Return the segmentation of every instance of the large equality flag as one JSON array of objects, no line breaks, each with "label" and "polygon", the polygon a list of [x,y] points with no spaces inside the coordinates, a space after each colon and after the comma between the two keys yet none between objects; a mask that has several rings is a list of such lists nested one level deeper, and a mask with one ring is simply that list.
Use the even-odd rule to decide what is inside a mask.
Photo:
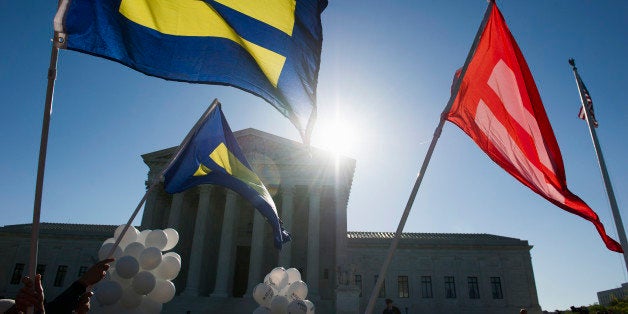
[{"label": "large equality flag", "polygon": [[215,100],[213,105],[206,111],[193,128],[180,146],[178,152],[163,172],[165,189],[169,193],[173,194],[201,184],[211,184],[223,186],[236,192],[253,205],[263,216],[272,227],[275,247],[281,249],[282,244],[290,240],[290,234],[282,228],[273,199],[260,179],[252,169],[241,150],[223,114],[219,103]]},{"label": "large equality flag", "polygon": [[445,114],[445,118],[455,124],[471,137],[482,150],[497,164],[526,186],[560,208],[577,215],[593,223],[608,249],[622,253],[621,245],[608,236],[597,214],[582,200],[568,190],[561,153],[532,76],[524,58],[495,3],[491,2],[489,9],[490,15],[481,34],[479,42],[466,69],[458,79],[460,84],[451,110]]},{"label": "large equality flag", "polygon": [[297,127],[305,143],[308,143],[316,115],[316,91],[322,41],[322,30],[320,16],[327,4],[327,0],[257,0],[253,1],[217,0],[63,0],[55,20],[55,31],[60,32],[65,42],[65,48],[113,60],[145,74],[171,80],[198,83],[229,85],[259,96],[275,107]]}]

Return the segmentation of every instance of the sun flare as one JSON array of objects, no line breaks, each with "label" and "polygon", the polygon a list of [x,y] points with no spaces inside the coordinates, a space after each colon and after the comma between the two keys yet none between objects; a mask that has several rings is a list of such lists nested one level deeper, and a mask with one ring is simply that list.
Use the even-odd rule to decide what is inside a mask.
[{"label": "sun flare", "polygon": [[331,151],[336,154],[346,155],[350,153],[354,150],[357,138],[356,129],[349,123],[347,121],[343,121],[339,119],[335,119],[333,122],[325,124],[326,123],[321,123],[315,127],[313,142],[314,146]]}]

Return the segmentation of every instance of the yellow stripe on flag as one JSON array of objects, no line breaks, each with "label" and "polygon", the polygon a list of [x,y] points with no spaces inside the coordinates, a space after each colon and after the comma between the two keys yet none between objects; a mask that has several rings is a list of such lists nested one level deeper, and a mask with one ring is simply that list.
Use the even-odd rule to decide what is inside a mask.
[{"label": "yellow stripe on flag", "polygon": [[256,191],[265,199],[272,199],[270,195],[257,175],[238,160],[238,158],[230,152],[224,143],[220,143],[209,156],[217,165],[225,169],[226,172],[241,181],[245,183]]},{"label": "yellow stripe on flag", "polygon": [[[131,21],[164,34],[178,36],[216,37],[228,39],[243,47],[254,59],[264,74],[274,87],[277,87],[279,77],[285,63],[286,57],[249,41],[239,36],[222,18],[212,7],[202,0],[122,0],[120,5],[119,12]],[[251,5],[257,1],[246,1],[246,5],[242,4],[238,5],[238,11],[243,10],[245,14],[256,8],[259,4]],[[277,18],[279,22],[270,25],[284,31],[288,22],[281,22],[281,14],[277,13],[275,17],[267,17],[273,19]],[[292,14],[292,24],[294,24],[294,14]],[[229,3],[234,1],[223,1]],[[256,15],[252,17],[257,19]]]}]

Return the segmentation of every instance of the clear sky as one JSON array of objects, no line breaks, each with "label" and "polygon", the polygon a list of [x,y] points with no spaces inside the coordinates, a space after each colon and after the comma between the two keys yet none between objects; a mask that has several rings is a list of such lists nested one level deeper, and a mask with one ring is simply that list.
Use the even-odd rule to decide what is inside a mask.
[{"label": "clear sky", "polygon": [[[348,228],[355,231],[394,231],[447,99],[454,71],[463,64],[487,5],[486,1],[412,1],[332,0],[323,15],[324,43],[318,90],[319,119],[314,135],[314,146],[331,148],[331,140],[325,136],[337,120],[346,130],[333,137],[341,140],[342,153],[358,161],[348,209]],[[251,127],[299,141],[298,133],[288,120],[259,98],[230,87],[177,83],[146,76],[115,63],[70,51],[61,51],[50,135],[41,220],[45,222],[124,224],[143,194],[147,170],[139,155],[177,145],[214,98],[219,98],[233,130]],[[597,211],[610,236],[618,239],[586,124],[577,118],[580,100],[567,58],[574,57],[591,95],[600,125],[598,132],[623,219],[628,221],[628,146],[625,141],[628,136],[628,1],[504,1],[497,2],[532,71],[563,154],[569,188]],[[531,253],[540,304],[546,311],[597,302],[596,291],[613,288],[628,280],[621,255],[607,250],[591,223],[555,207],[520,184],[488,159],[462,131],[448,122],[438,144],[406,226],[408,232],[487,233],[528,240],[533,247]],[[4,29],[0,54],[0,174],[0,225],[31,222],[52,23],[57,1],[22,0],[0,2],[0,29]]]}]

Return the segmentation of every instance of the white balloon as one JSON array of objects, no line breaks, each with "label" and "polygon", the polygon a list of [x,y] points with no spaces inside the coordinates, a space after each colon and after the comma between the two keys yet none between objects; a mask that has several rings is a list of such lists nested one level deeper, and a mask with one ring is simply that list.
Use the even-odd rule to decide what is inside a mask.
[{"label": "white balloon", "polygon": [[294,268],[290,268],[286,270],[286,272],[288,275],[288,285],[294,282],[302,280],[301,277],[301,275],[298,269]]},{"label": "white balloon", "polygon": [[171,249],[175,247],[177,244],[179,240],[179,235],[177,231],[172,228],[168,228],[163,230],[167,236],[167,243],[163,250],[166,251]]},{"label": "white balloon", "polygon": [[97,286],[94,290],[94,294],[98,300],[101,305],[110,305],[116,303],[122,296],[123,291],[121,285],[114,281],[102,281],[102,283]]},{"label": "white balloon", "polygon": [[123,278],[128,279],[136,275],[139,271],[139,264],[135,257],[127,255],[120,258],[116,261],[116,274]]},{"label": "white balloon", "polygon": [[141,253],[145,248],[145,247],[142,243],[138,242],[132,242],[125,247],[124,251],[124,255],[129,255],[139,260],[139,257]]},{"label": "white balloon", "polygon": [[180,255],[178,253],[174,252],[170,252],[163,254],[164,258],[166,256],[172,256],[179,260],[180,264],[182,260]]},{"label": "white balloon", "polygon": [[143,296],[136,293],[135,292],[132,288],[133,287],[127,287],[123,289],[123,294],[120,303],[124,308],[131,309],[137,308],[141,303],[143,298]]},{"label": "white balloon", "polygon": [[289,288],[287,292],[287,297],[289,301],[298,300],[302,300],[306,299],[308,291],[308,288],[304,281],[297,281],[291,284],[290,284]]},{"label": "white balloon", "polygon": [[289,285],[286,285],[283,289],[277,292],[277,296],[278,295],[286,296],[287,298],[287,294],[289,287]]},{"label": "white balloon", "polygon": [[119,275],[115,269],[113,269],[113,270],[109,277],[111,281],[114,281],[119,283],[123,288],[129,286],[131,283],[131,279],[129,278],[123,278]]},{"label": "white balloon", "polygon": [[308,313],[308,309],[306,303],[302,300],[295,300],[291,302],[290,302],[287,307],[287,312],[290,314],[306,314]]},{"label": "white balloon", "polygon": [[110,238],[106,239],[103,243],[103,245],[107,243],[115,243],[115,238]]},{"label": "white balloon", "polygon": [[153,300],[149,298],[143,298],[142,302],[139,307],[145,314],[156,314],[161,313],[162,308],[162,304]]},{"label": "white balloon", "polygon": [[[120,246],[124,247],[128,244],[132,242],[136,241],[138,234],[139,236],[139,231],[134,227],[133,226],[129,226],[120,243]],[[119,238],[122,232],[126,225],[121,225],[115,230],[114,234],[114,238],[117,239]]]},{"label": "white balloon", "polygon": [[265,283],[259,283],[261,284],[256,285],[253,291],[253,297],[256,302],[261,306],[270,308],[270,303],[275,293],[272,287],[269,285]]},{"label": "white balloon", "polygon": [[162,303],[166,303],[170,301],[174,296],[176,292],[175,285],[171,281],[163,280],[158,280],[155,287],[151,293],[149,293],[147,297],[157,302]]},{"label": "white balloon", "polygon": [[315,312],[315,308],[314,303],[309,300],[305,299],[307,300],[303,300],[307,306],[307,314],[314,314]]},{"label": "white balloon", "polygon": [[[107,243],[102,245],[98,252],[98,254],[99,260],[103,260],[107,258],[109,253],[114,245],[114,243]],[[117,259],[118,258],[122,256],[123,252],[119,245],[117,246],[114,252],[113,257]]]},{"label": "white balloon", "polygon": [[288,275],[283,267],[279,267],[275,268],[269,273],[268,282],[276,291],[279,291],[283,289],[288,283]]},{"label": "white balloon", "polygon": [[152,230],[148,229],[140,232],[136,241],[137,242],[141,243],[145,245],[145,242],[146,238],[148,235]]},{"label": "white balloon", "polygon": [[270,309],[262,306],[260,306],[254,310],[253,313],[254,314],[268,314],[272,313]]},{"label": "white balloon", "polygon": [[288,299],[285,296],[277,295],[275,296],[274,296],[271,302],[271,306],[270,308],[273,314],[287,314],[287,307],[289,303]]},{"label": "white balloon", "polygon": [[131,285],[133,289],[137,294],[142,295],[146,295],[150,293],[154,288],[156,284],[156,280],[154,276],[151,272],[147,271],[140,271],[133,279]]},{"label": "white balloon", "polygon": [[118,313],[123,309],[119,302],[116,303],[111,305],[109,305],[100,307],[100,311],[96,312],[98,313],[109,314]]},{"label": "white balloon", "polygon": [[155,271],[157,277],[164,280],[171,280],[176,278],[181,268],[181,263],[176,257],[172,256],[164,256],[162,257],[162,261]]},{"label": "white balloon", "polygon": [[145,241],[145,246],[148,247],[156,247],[160,250],[164,250],[164,249],[168,242],[168,238],[165,232],[162,230],[157,229],[150,232],[148,234]]},{"label": "white balloon", "polygon": [[142,269],[149,270],[156,269],[154,268],[158,267],[162,260],[162,255],[160,249],[155,247],[148,247],[144,249],[140,255],[139,262]]}]

